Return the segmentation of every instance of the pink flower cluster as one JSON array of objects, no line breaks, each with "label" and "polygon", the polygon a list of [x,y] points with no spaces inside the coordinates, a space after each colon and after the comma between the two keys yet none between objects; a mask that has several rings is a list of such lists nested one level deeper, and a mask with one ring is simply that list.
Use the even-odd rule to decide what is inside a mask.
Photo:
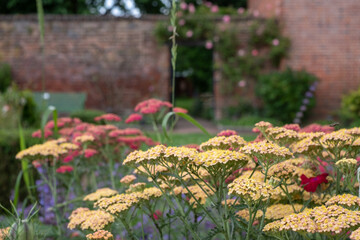
[{"label": "pink flower cluster", "polygon": [[158,100],[159,99],[148,99],[137,104],[135,108],[135,112],[139,112],[143,114],[153,114],[158,113],[161,109],[163,107],[171,108],[172,106],[172,104],[170,102]]},{"label": "pink flower cluster", "polygon": [[102,120],[104,120],[110,122],[117,122],[121,121],[121,117],[118,116],[118,115],[111,113],[107,113],[109,114],[104,114],[100,116],[94,118],[94,120],[98,122]]},{"label": "pink flower cluster", "polygon": [[216,135],[219,136],[226,136],[226,137],[234,135],[238,135],[236,131],[232,130],[224,130],[220,132]]}]

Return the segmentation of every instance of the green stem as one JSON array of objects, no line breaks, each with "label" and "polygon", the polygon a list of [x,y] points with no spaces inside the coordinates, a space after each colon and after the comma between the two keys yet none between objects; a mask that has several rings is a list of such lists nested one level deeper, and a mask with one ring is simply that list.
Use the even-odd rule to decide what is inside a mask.
[{"label": "green stem", "polygon": [[129,237],[131,240],[135,240],[138,238],[136,238],[132,229],[129,225],[126,219],[122,218],[120,218],[121,221],[129,235]]},{"label": "green stem", "polygon": [[249,220],[247,228],[247,233],[246,240],[250,240],[252,221],[252,210],[250,205],[246,200],[247,206],[248,204],[249,214]]}]

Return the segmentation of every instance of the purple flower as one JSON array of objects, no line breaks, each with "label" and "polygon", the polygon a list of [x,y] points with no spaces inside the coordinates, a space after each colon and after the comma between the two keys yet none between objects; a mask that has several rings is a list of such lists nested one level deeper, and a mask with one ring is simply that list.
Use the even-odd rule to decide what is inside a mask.
[{"label": "purple flower", "polygon": [[310,102],[310,100],[306,98],[304,100],[303,98],[303,103],[304,105],[308,105]]},{"label": "purple flower", "polygon": [[308,98],[312,98],[313,97],[313,93],[309,91],[308,90],[305,94],[306,97]]},{"label": "purple flower", "polygon": [[303,112],[307,110],[307,107],[304,105],[303,104],[300,108],[300,112],[301,110]]}]

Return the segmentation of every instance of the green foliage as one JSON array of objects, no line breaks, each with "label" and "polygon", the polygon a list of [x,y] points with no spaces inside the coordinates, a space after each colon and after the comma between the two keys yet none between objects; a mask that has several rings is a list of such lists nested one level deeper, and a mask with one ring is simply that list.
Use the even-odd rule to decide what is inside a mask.
[{"label": "green foliage", "polygon": [[346,124],[348,124],[353,121],[358,122],[359,122],[360,118],[360,88],[354,91],[353,91],[348,94],[343,96],[341,103],[341,108],[339,113],[340,117],[344,122]]},{"label": "green foliage", "polygon": [[[275,118],[287,123],[291,122],[295,117],[302,103],[302,101],[311,84],[315,82],[317,79],[314,75],[310,74],[305,71],[294,71],[289,68],[282,72],[277,72],[261,75],[258,81],[256,92],[262,101],[263,103],[264,112],[265,116]],[[310,103],[307,107],[307,110],[314,106],[316,100],[312,99]]]},{"label": "green foliage", "polygon": [[70,117],[75,118],[79,118],[81,121],[89,123],[95,123],[94,118],[98,116],[102,115],[106,112],[100,111],[102,110],[90,109],[85,109],[83,110],[76,111],[72,113],[71,113]]},{"label": "green foliage", "polygon": [[[2,164],[0,166],[0,204],[5,206],[9,206],[9,197],[14,186],[16,181],[17,174],[21,169],[21,165],[20,161],[15,159],[15,155],[20,151],[20,141],[18,129],[0,129],[0,156]],[[40,140],[31,137],[32,132],[36,130],[33,129],[24,129],[24,135],[27,146],[31,146],[35,144],[40,143]],[[23,188],[21,192],[25,193],[25,184],[22,184]]]},{"label": "green foliage", "polygon": [[9,64],[5,63],[0,63],[0,93],[4,93],[7,89],[7,88],[11,86],[12,80],[11,68]]}]

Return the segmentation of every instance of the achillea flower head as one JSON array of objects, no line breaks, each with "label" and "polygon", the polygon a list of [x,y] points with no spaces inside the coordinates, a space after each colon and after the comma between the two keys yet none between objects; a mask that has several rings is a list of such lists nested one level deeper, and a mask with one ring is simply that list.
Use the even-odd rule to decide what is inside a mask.
[{"label": "achillea flower head", "polygon": [[266,129],[271,128],[272,128],[272,124],[268,122],[261,121],[255,124],[256,130],[257,128],[260,132],[264,132]]},{"label": "achillea flower head", "polygon": [[345,208],[359,208],[360,206],[360,198],[356,196],[349,194],[343,194],[341,195],[337,195],[329,199],[325,204],[326,206],[335,205],[339,205]]},{"label": "achillea flower head", "polygon": [[161,165],[147,164],[146,165],[142,165],[138,167],[134,171],[134,173],[141,174],[150,175],[148,174],[155,175],[156,175],[160,173],[169,171],[169,169],[168,168]]},{"label": "achillea flower head", "polygon": [[346,128],[345,133],[353,136],[354,137],[360,137],[360,127],[356,127],[348,129],[347,130]]},{"label": "achillea flower head", "polygon": [[271,177],[275,177],[279,179],[283,179],[287,180],[294,177],[295,174],[298,167],[296,167],[290,163],[285,161],[286,162],[281,162],[274,165],[270,167],[270,168],[268,171],[268,177],[273,176]]},{"label": "achillea flower head", "polygon": [[222,150],[214,149],[213,150],[202,152],[198,154],[198,158],[193,161],[196,165],[204,167],[205,169],[214,168],[224,168],[224,167],[237,169],[243,166],[249,161],[249,157],[246,155],[238,152],[226,150]]},{"label": "achillea flower head", "polygon": [[220,132],[216,135],[218,136],[222,136],[229,137],[229,136],[238,135],[236,131],[232,130],[224,130]]},{"label": "achillea flower head", "polygon": [[75,210],[74,210],[69,217],[68,229],[73,229],[77,227],[78,227],[83,230],[91,229],[91,230],[95,231],[103,229],[107,226],[115,221],[115,218],[110,214],[102,210],[91,210],[87,208],[79,208]]},{"label": "achillea flower head", "polygon": [[200,146],[200,149],[204,151],[214,149],[220,149],[227,150],[232,149],[234,150],[245,145],[246,143],[246,141],[241,137],[237,135],[232,135],[232,136],[225,137],[227,136],[218,136],[210,139],[204,143],[203,142]]},{"label": "achillea flower head", "polygon": [[121,183],[126,184],[130,184],[134,181],[136,180],[136,176],[134,175],[127,175],[123,177],[120,181]]},{"label": "achillea flower head", "polygon": [[[268,220],[277,220],[294,213],[293,207],[289,204],[275,204],[269,206],[266,211],[265,218]],[[297,212],[301,210],[303,207],[303,205],[301,204],[294,204],[294,207]]]},{"label": "achillea flower head", "polygon": [[321,144],[326,148],[331,149],[340,148],[351,145],[353,138],[351,135],[347,134],[343,131],[341,130],[340,130],[324,135],[320,140]]},{"label": "achillea flower head", "polygon": [[[184,188],[182,192],[184,194],[189,198],[189,204],[192,205],[192,203],[194,208],[195,208],[199,207],[198,203],[201,203],[199,204],[204,205],[205,204],[208,197],[209,196],[213,195],[214,193],[208,186],[203,183],[199,183],[201,184],[201,188],[199,185],[196,185],[188,186],[188,190]],[[191,194],[189,192],[190,190]]]},{"label": "achillea flower head", "polygon": [[89,149],[85,149],[84,152],[84,156],[85,158],[89,158],[93,156],[99,152],[97,150],[88,148]]},{"label": "achillea flower head", "polygon": [[159,100],[157,99],[149,99],[147,100],[146,100],[137,104],[135,108],[135,111],[144,114],[154,114],[159,112],[162,107],[172,108],[172,104],[168,102]]},{"label": "achillea flower head", "polygon": [[175,164],[180,164],[182,165],[193,162],[194,161],[198,158],[198,151],[192,148],[182,147],[167,147],[164,152],[164,158],[167,162],[177,165]]},{"label": "achillea flower head", "polygon": [[269,128],[265,131],[268,136],[271,139],[276,142],[278,142],[284,145],[290,144],[294,142],[299,139],[298,134],[296,131],[286,129],[286,128],[279,127],[275,127],[273,128]]},{"label": "achillea flower head", "polygon": [[126,189],[126,193],[139,192],[143,191],[145,189],[146,183],[138,182],[140,183],[131,184],[127,190]]},{"label": "achillea flower head", "polygon": [[[236,211],[236,216],[241,218],[247,221],[249,221],[250,217],[249,214],[249,210],[247,209],[243,209],[241,210],[237,212]],[[258,219],[262,218],[263,214],[263,211],[262,210],[258,210],[254,219]],[[254,217],[253,215],[252,217]]]},{"label": "achillea flower head", "polygon": [[352,232],[349,238],[352,240],[360,240],[360,228],[358,228],[358,229]]},{"label": "achillea flower head", "polygon": [[109,114],[104,114],[100,116],[94,118],[95,121],[98,122],[102,120],[104,120],[110,122],[117,122],[121,121],[121,117],[118,116],[118,115],[111,113],[107,113]]},{"label": "achillea flower head", "polygon": [[271,142],[263,141],[259,142],[250,143],[239,150],[242,152],[249,155],[257,157],[259,161],[269,162],[274,163],[278,162],[282,160],[288,159],[292,157],[292,153],[287,148],[278,146],[278,145]]},{"label": "achillea flower head", "polygon": [[8,227],[4,228],[1,228],[0,231],[0,240],[4,240],[8,239],[11,228],[12,227]]},{"label": "achillea flower head", "polygon": [[134,122],[141,121],[143,117],[142,116],[142,115],[135,113],[131,114],[125,121],[126,125],[127,124]]},{"label": "achillea flower head", "polygon": [[278,233],[281,226],[281,222],[282,221],[279,220],[269,223],[267,225],[266,224],[262,230],[263,232],[268,233],[276,233],[274,234]]},{"label": "achillea flower head", "polygon": [[[44,131],[44,137],[47,138],[51,136],[52,136],[53,132],[49,129],[45,128]],[[34,132],[33,131],[32,136],[34,138],[41,138],[42,136],[41,130],[38,130]]]},{"label": "achillea flower head", "polygon": [[323,126],[318,124],[311,124],[301,129],[300,132],[309,132],[307,133],[314,132],[312,133],[317,132],[330,133],[334,131],[334,127],[327,126]]},{"label": "achillea flower head", "polygon": [[318,142],[314,141],[310,138],[306,138],[302,140],[293,144],[290,147],[294,153],[308,155],[318,155],[318,154],[322,149],[322,147]]},{"label": "achillea flower head", "polygon": [[311,133],[305,132],[301,132],[297,134],[299,135],[298,136],[300,140],[307,138],[308,138],[313,141],[318,140],[323,136],[326,134],[322,132],[309,132]]},{"label": "achillea flower head", "polygon": [[105,230],[99,230],[91,234],[87,234],[86,236],[87,240],[114,240],[112,233],[109,232]]},{"label": "achillea flower head", "polygon": [[336,167],[344,174],[354,174],[356,170],[357,166],[357,160],[355,159],[341,159],[335,163]]},{"label": "achillea flower head", "polygon": [[95,140],[95,138],[91,135],[86,134],[79,136],[74,139],[74,142],[82,143],[87,142],[91,142]]},{"label": "achillea flower head", "polygon": [[114,195],[118,194],[118,192],[109,188],[102,188],[97,190],[93,193],[89,194],[84,197],[84,201],[96,201],[102,198],[106,197],[110,197]]},{"label": "achillea flower head", "polygon": [[188,113],[188,110],[180,107],[174,107],[173,110],[173,112],[178,113]]},{"label": "achillea flower head", "polygon": [[57,173],[61,173],[63,174],[67,172],[71,172],[73,171],[73,167],[69,165],[65,165],[61,166],[58,168],[56,170]]},{"label": "achillea flower head", "polygon": [[143,133],[140,129],[134,128],[127,128],[123,129],[116,129],[112,131],[108,134],[109,137],[113,137],[126,136],[134,135],[135,136],[142,136],[143,134]]},{"label": "achillea flower head", "polygon": [[[108,198],[102,198],[97,201],[94,203],[94,207],[99,207],[99,208],[107,211],[107,209],[113,205],[117,204],[117,206],[113,208],[114,212],[117,209],[123,211],[128,209],[135,205],[135,204],[139,203],[140,199],[141,192],[132,192],[134,193],[118,194]],[[126,208],[126,209],[123,208],[127,207]]]},{"label": "achillea flower head", "polygon": [[21,159],[25,157],[33,159],[36,158],[57,158],[62,155],[68,153],[68,149],[69,150],[77,149],[79,147],[74,144],[68,143],[64,143],[65,139],[59,138],[61,139],[48,141],[42,144],[38,144],[21,151],[16,155],[16,159]]},{"label": "achillea flower head", "polygon": [[232,194],[241,197],[246,201],[252,203],[250,202],[262,201],[267,200],[273,194],[273,190],[271,186],[263,182],[259,182],[255,180],[251,179],[236,178],[232,183],[228,185],[229,190],[229,194]]},{"label": "achillea flower head", "polygon": [[124,165],[139,164],[154,164],[160,160],[164,155],[166,147],[163,145],[158,145],[152,148],[151,148],[146,151],[135,151],[130,153],[126,158],[123,163]]},{"label": "achillea flower head", "polygon": [[326,172],[315,177],[308,178],[304,175],[301,176],[301,185],[305,186],[304,187],[304,190],[308,192],[315,192],[318,186],[319,185],[323,183],[328,183],[328,180],[326,179],[328,175]]}]

